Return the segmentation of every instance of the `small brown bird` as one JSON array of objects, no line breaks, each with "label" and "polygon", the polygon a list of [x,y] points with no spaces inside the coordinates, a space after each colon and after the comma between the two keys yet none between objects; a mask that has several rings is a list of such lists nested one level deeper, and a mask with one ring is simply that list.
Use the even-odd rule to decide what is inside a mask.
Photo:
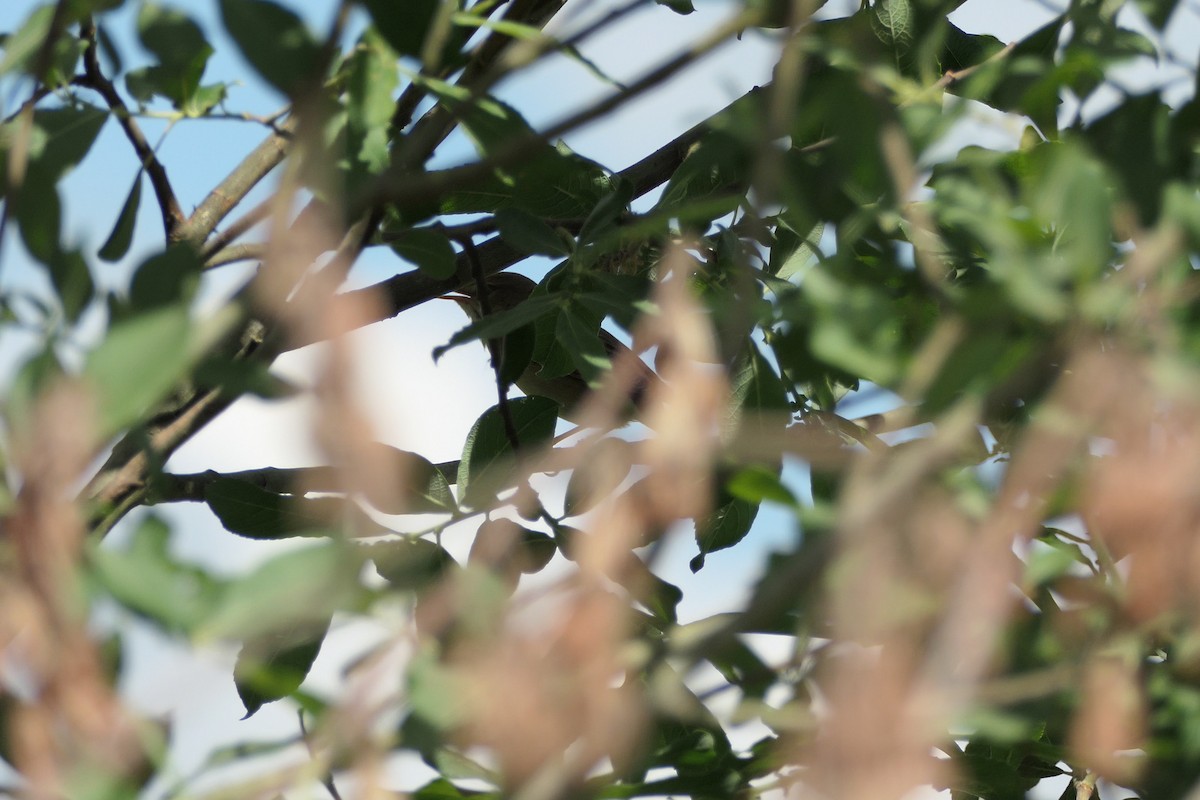
[{"label": "small brown bird", "polygon": [[[514,382],[525,395],[547,397],[562,405],[561,417],[574,422],[573,413],[591,387],[576,369],[565,375],[548,378],[540,375],[542,364],[532,360]],[[512,272],[500,272],[485,277],[486,303],[491,314],[515,308],[530,297],[537,285],[533,280]],[[640,359],[632,358],[639,370],[630,393],[631,411],[641,407],[648,389],[659,379]],[[461,290],[461,294],[445,296],[457,303],[474,323],[484,317],[483,304],[477,295],[476,286],[472,284]],[[605,330],[600,329],[597,334],[610,361],[622,357],[630,349]],[[501,340],[491,340],[486,343],[495,358],[500,356]]]}]

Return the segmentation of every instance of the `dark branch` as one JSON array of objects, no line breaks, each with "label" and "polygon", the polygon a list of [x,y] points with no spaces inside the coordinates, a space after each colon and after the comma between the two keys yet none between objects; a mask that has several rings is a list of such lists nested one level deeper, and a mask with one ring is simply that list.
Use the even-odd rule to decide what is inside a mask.
[{"label": "dark branch", "polygon": [[89,19],[81,25],[81,34],[86,44],[83,56],[85,85],[100,94],[113,113],[135,152],[153,187],[161,213],[165,233],[169,241],[175,241],[175,233],[185,218],[163,165],[158,159],[129,110],[112,83],[102,73],[98,59],[95,24]]}]

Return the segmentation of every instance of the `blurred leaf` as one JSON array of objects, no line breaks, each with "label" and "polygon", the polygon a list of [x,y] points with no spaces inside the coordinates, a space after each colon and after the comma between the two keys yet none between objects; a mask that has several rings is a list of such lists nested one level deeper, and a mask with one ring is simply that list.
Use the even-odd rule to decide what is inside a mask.
[{"label": "blurred leaf", "polygon": [[120,550],[94,542],[87,553],[92,573],[106,591],[125,607],[169,632],[189,634],[206,621],[222,597],[224,585],[199,568],[178,563],[169,553],[170,529],[160,517],[148,516],[136,528],[127,546]]},{"label": "blurred leaf", "polygon": [[190,104],[198,90],[208,59],[214,52],[199,26],[182,11],[149,1],[140,7],[137,20],[139,40],[144,47],[156,56],[159,63],[131,71],[126,76],[126,87],[135,98],[142,102],[148,102],[155,94],[169,99],[177,110]]},{"label": "blurred leaf", "polygon": [[363,560],[358,550],[338,540],[304,547],[276,556],[247,575],[232,582],[215,610],[204,622],[200,634],[202,638],[244,640],[275,635],[299,628],[318,626],[333,612],[359,609],[364,599],[358,579]]},{"label": "blurred leaf", "polygon": [[408,0],[400,5],[384,0],[362,0],[362,4],[367,8],[379,32],[399,54],[420,58],[425,40],[435,15],[439,7],[439,0]]},{"label": "blurred leaf", "polygon": [[519,208],[502,208],[496,214],[499,232],[506,242],[522,253],[561,256],[570,255],[570,240],[539,218]]},{"label": "blurred leaf", "polygon": [[309,498],[272,492],[245,481],[227,478],[218,478],[205,486],[204,499],[225,528],[231,532],[248,538],[267,540],[294,537],[323,537],[333,535],[343,523],[350,526],[346,519],[347,501],[340,498]]},{"label": "blurred leaf", "polygon": [[449,570],[457,567],[457,563],[446,550],[434,542],[425,539],[407,537],[400,539],[366,545],[367,556],[374,562],[376,571],[392,588],[403,591],[419,591],[441,579]]},{"label": "blurred leaf", "polygon": [[83,375],[95,391],[98,407],[99,437],[104,438],[129,425],[165,396],[186,373],[191,363],[190,357],[192,329],[187,310],[179,306],[169,306],[114,323],[104,340],[89,354]]},{"label": "blurred leaf", "polygon": [[562,300],[558,296],[536,293],[514,308],[494,312],[484,319],[471,324],[454,334],[446,345],[435,348],[433,354],[435,361],[452,348],[471,341],[493,339],[505,336],[539,319],[561,304]]},{"label": "blurred leaf", "polygon": [[[457,484],[461,503],[473,508],[485,507],[493,501],[496,493],[509,484],[514,454],[499,407],[494,405],[476,421],[467,437],[460,463]],[[524,449],[534,449],[552,438],[560,407],[555,401],[542,397],[525,397],[508,401],[508,406],[519,444]]]},{"label": "blurred leaf", "polygon": [[302,21],[294,12],[269,0],[220,0],[221,15],[226,28],[245,58],[266,81],[290,98],[307,89],[320,77],[313,70],[322,63],[321,48]]},{"label": "blurred leaf", "polygon": [[590,383],[594,382],[611,367],[611,359],[607,350],[599,337],[600,318],[578,303],[569,303],[557,317],[556,330],[559,341],[563,344],[570,355],[575,366],[583,377]]},{"label": "blurred leaf", "polygon": [[389,242],[392,249],[403,258],[431,277],[439,280],[449,278],[455,274],[457,266],[457,256],[448,238],[442,233],[430,228],[411,228],[393,235]]},{"label": "blurred leaf", "polygon": [[420,455],[381,444],[376,444],[376,453],[389,462],[390,474],[396,474],[404,481],[402,485],[390,488],[381,495],[376,492],[367,492],[367,499],[374,507],[387,514],[438,513],[454,511],[457,507],[447,479],[435,465]]},{"label": "blurred leaf", "polygon": [[7,36],[3,43],[4,55],[0,62],[0,77],[15,70],[28,72],[32,70],[34,61],[50,32],[51,23],[54,13],[54,5],[47,3],[36,7],[13,33]]},{"label": "blurred leaf", "polygon": [[[399,83],[396,53],[369,28],[363,35],[346,63],[348,89],[346,97],[348,142],[348,152],[352,160],[352,175],[360,171],[366,175],[377,175],[390,165],[389,130],[394,104],[393,95]],[[358,183],[352,182],[349,189],[354,189]]]},{"label": "blurred leaf", "polygon": [[130,282],[129,297],[130,308],[136,312],[153,310],[174,304],[188,304],[200,282],[203,265],[198,255],[189,243],[174,244],[163,252],[152,255],[144,260],[136,269]]},{"label": "blurred leaf", "polygon": [[95,296],[95,285],[88,265],[82,254],[77,251],[56,252],[51,258],[49,264],[50,275],[62,306],[64,315],[69,322],[76,322]]},{"label": "blurred leaf", "polygon": [[[749,154],[740,141],[724,132],[712,132],[700,141],[689,153],[670,179],[653,211],[668,213],[681,219],[705,227],[714,219],[737,208],[743,196],[746,171],[749,165]],[[698,202],[723,197],[719,205]]]},{"label": "blurred leaf", "polygon": [[799,505],[793,494],[782,482],[778,473],[760,465],[741,468],[726,482],[725,487],[730,495],[753,504],[758,504],[764,501],[769,501],[797,509]]},{"label": "blurred leaf", "polygon": [[132,241],[137,214],[140,206],[142,183],[142,172],[140,169],[135,177],[132,187],[123,204],[113,228],[109,236],[98,252],[98,257],[105,261],[110,262],[119,261],[127,253]]},{"label": "blurred leaf", "polygon": [[666,7],[679,14],[689,14],[695,11],[693,0],[655,0],[658,4]]},{"label": "blurred leaf", "polygon": [[1178,0],[1137,0],[1137,6],[1154,28],[1163,29],[1174,12],[1178,4]]},{"label": "blurred leaf", "polygon": [[244,643],[238,655],[233,674],[236,690],[246,710],[245,720],[264,705],[287,696],[299,688],[319,653],[332,620],[330,616],[320,621],[289,631],[278,631]]}]

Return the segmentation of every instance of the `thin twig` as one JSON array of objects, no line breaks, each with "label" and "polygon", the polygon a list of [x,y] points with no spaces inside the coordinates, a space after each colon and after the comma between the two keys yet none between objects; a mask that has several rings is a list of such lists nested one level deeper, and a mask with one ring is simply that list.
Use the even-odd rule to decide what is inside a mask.
[{"label": "thin twig", "polygon": [[135,152],[153,187],[161,213],[165,234],[169,241],[174,239],[174,234],[185,218],[164,167],[151,147],[114,86],[102,73],[99,63],[94,22],[90,18],[81,25],[81,34],[86,44],[83,56],[85,85],[99,93],[113,113]]},{"label": "thin twig", "polygon": [[248,243],[227,246],[208,257],[204,259],[204,269],[209,270],[235,263],[256,260],[262,260],[266,257],[267,245],[258,243]]}]

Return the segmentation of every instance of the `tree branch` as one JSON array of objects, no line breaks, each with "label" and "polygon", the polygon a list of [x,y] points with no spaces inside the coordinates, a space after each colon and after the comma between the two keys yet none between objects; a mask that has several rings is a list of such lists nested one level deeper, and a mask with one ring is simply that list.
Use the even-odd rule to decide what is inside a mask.
[{"label": "tree branch", "polygon": [[293,116],[280,123],[278,132],[268,137],[261,143],[225,178],[212,190],[191,215],[176,231],[176,240],[201,244],[216,227],[253,188],[284,159],[297,125],[297,118]]},{"label": "tree branch", "polygon": [[175,233],[185,218],[164,167],[151,147],[114,86],[102,73],[98,60],[95,23],[89,18],[81,25],[81,35],[86,44],[83,56],[84,70],[84,80],[81,84],[99,93],[113,113],[135,152],[153,187],[161,213],[165,236],[170,241],[175,240]]}]

